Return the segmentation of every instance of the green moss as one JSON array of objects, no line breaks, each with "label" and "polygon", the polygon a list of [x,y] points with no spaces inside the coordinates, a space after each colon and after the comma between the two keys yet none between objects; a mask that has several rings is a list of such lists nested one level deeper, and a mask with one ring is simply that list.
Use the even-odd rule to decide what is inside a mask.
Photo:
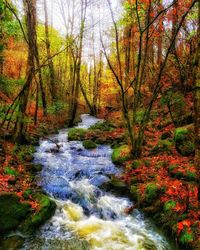
[{"label": "green moss", "polygon": [[142,161],[138,160],[134,160],[131,165],[133,169],[136,169],[142,165]]},{"label": "green moss", "polygon": [[112,158],[111,156],[113,163],[118,164],[120,164],[126,161],[131,159],[132,157],[130,149],[128,145],[123,145],[119,147],[114,149],[112,154]]},{"label": "green moss", "polygon": [[176,202],[172,200],[171,200],[169,201],[168,201],[165,203],[163,208],[165,212],[171,211],[176,205]]},{"label": "green moss", "polygon": [[138,189],[136,185],[132,185],[130,189],[130,193],[132,194],[134,200],[138,201],[139,198]]},{"label": "green moss", "polygon": [[149,167],[151,165],[151,161],[147,159],[143,161],[145,162],[144,163],[146,167]]},{"label": "green moss", "polygon": [[89,149],[94,149],[98,146],[92,141],[90,140],[86,140],[82,142],[84,143],[83,144],[84,148]]},{"label": "green moss", "polygon": [[188,156],[193,154],[195,150],[195,145],[193,141],[188,141],[186,142],[182,145],[178,145],[177,147],[180,154],[184,156]]},{"label": "green moss", "polygon": [[113,175],[112,177],[111,175],[111,178],[110,185],[114,187],[115,188],[126,188],[127,187],[125,183],[123,182],[125,181],[120,180],[120,179]]},{"label": "green moss", "polygon": [[112,131],[115,127],[111,122],[107,121],[103,122],[99,122],[89,128],[89,130],[95,130],[108,131]]},{"label": "green moss", "polygon": [[156,155],[160,153],[160,152],[164,152],[171,153],[172,151],[173,145],[173,141],[168,139],[164,140],[159,140],[157,145],[154,147],[153,148],[151,151],[151,155]]},{"label": "green moss", "polygon": [[32,190],[31,189],[27,189],[23,194],[23,197],[26,199],[28,199],[31,194],[32,194]]},{"label": "green moss", "polygon": [[180,142],[186,139],[188,134],[188,129],[186,128],[181,128],[183,127],[179,128],[178,128],[175,130],[174,137],[175,142]]},{"label": "green moss", "polygon": [[148,184],[147,184],[145,193],[146,195],[146,197],[145,197],[148,202],[151,202],[152,201],[158,196],[159,188],[156,184],[152,183]]},{"label": "green moss", "polygon": [[12,153],[13,155],[18,157],[19,160],[23,162],[25,161],[29,161],[29,162],[33,160],[33,155],[35,151],[35,147],[31,145],[15,145],[15,146]]},{"label": "green moss", "polygon": [[186,244],[194,240],[193,235],[187,232],[186,232],[182,233],[182,234],[180,238],[180,242],[183,244]]},{"label": "green moss", "polygon": [[188,126],[177,128],[174,133],[174,139],[177,151],[182,155],[184,156],[188,156],[194,154],[195,147],[194,138],[194,129],[193,125],[188,125]]},{"label": "green moss", "polygon": [[7,167],[6,167],[4,172],[6,173],[4,174],[16,176],[18,175],[18,172],[15,170],[11,168]]},{"label": "green moss", "polygon": [[196,181],[197,180],[197,176],[196,173],[195,173],[188,171],[186,173],[187,175],[186,176],[187,180],[192,181]]},{"label": "green moss", "polygon": [[75,140],[84,140],[86,132],[87,132],[87,130],[82,128],[71,128],[70,130],[69,128],[68,135],[68,140],[72,141]]},{"label": "green moss", "polygon": [[23,219],[25,219],[25,218],[30,211],[30,205],[27,203],[21,203],[19,197],[12,193],[0,193],[0,231],[1,233],[5,233],[11,230],[13,230],[17,228]]},{"label": "green moss", "polygon": [[175,165],[170,165],[169,168],[169,172],[171,172],[178,167],[176,166],[178,165],[173,164]]},{"label": "green moss", "polygon": [[48,198],[49,197],[43,194],[37,194],[32,197],[38,202],[39,202],[40,208],[36,213],[32,215],[28,218],[26,220],[21,226],[20,228],[23,233],[29,235],[27,234],[32,234],[35,230],[37,228],[51,218],[51,217],[54,213],[56,208],[56,206],[55,202]]}]

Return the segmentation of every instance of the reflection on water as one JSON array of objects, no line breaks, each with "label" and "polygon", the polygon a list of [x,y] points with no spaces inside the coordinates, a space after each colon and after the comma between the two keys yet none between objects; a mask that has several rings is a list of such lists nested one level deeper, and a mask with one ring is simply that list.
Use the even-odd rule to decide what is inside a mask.
[{"label": "reflection on water", "polygon": [[[66,249],[80,250],[84,249],[101,250],[155,250],[171,249],[164,237],[158,233],[150,222],[144,218],[142,214],[136,210],[130,215],[125,214],[126,208],[130,207],[133,203],[127,198],[121,197],[117,197],[101,188],[103,184],[109,182],[108,174],[116,174],[120,172],[111,162],[111,155],[112,151],[109,146],[99,146],[93,151],[84,149],[81,142],[75,141],[69,142],[67,139],[67,129],[59,131],[60,133],[51,137],[51,139],[56,140],[60,146],[60,150],[57,154],[52,152],[55,144],[47,140],[41,140],[40,144],[35,154],[35,162],[44,165],[43,169],[38,178],[38,182],[48,194],[54,198],[57,204],[56,215],[39,230],[34,238],[27,240],[24,249]],[[77,127],[87,128],[100,120],[88,115],[82,115],[82,121]]]}]

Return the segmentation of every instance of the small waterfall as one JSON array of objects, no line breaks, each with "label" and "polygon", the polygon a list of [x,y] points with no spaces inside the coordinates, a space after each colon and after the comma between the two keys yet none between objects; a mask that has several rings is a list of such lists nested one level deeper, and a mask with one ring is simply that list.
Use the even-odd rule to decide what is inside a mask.
[{"label": "small waterfall", "polygon": [[[120,173],[119,169],[115,167],[111,160],[112,149],[108,146],[99,145],[97,149],[91,150],[84,149],[80,141],[67,141],[67,128],[60,131],[58,135],[51,136],[51,139],[55,140],[60,146],[59,152],[53,152],[54,145],[51,141],[45,140],[40,140],[40,144],[35,154],[35,162],[43,165],[43,170],[38,176],[38,182],[42,187],[57,203],[57,209],[55,214],[52,219],[39,229],[34,238],[27,240],[23,249],[66,249],[80,250],[84,249],[103,250],[171,250],[172,248],[163,235],[159,233],[149,220],[146,219],[140,211],[134,210],[132,214],[127,215],[125,210],[134,204],[127,198],[117,196],[105,191],[101,186],[109,181],[107,175]],[[100,121],[102,121],[89,115],[82,115],[82,122],[78,124],[78,127],[87,128]]]}]

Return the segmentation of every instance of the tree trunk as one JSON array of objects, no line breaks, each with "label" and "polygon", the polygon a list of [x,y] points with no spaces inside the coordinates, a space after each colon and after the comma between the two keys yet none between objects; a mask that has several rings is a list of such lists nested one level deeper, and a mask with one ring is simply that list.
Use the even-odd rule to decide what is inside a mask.
[{"label": "tree trunk", "polygon": [[34,76],[35,66],[34,61],[36,34],[36,0],[31,0],[27,1],[23,0],[26,18],[27,31],[28,45],[28,62],[27,73],[26,81],[24,89],[21,93],[19,99],[19,105],[16,122],[15,126],[14,137],[15,141],[21,143],[25,140],[25,122],[28,99],[30,87]]},{"label": "tree trunk", "polygon": [[81,67],[82,59],[83,40],[83,39],[85,24],[86,15],[87,5],[87,0],[82,0],[81,3],[81,18],[80,29],[79,38],[78,55],[77,62],[75,70],[75,75],[74,90],[74,94],[72,98],[72,104],[70,110],[70,115],[69,126],[73,126],[74,125],[74,121],[76,117],[77,110],[78,104],[79,88],[81,79],[80,78]]},{"label": "tree trunk", "polygon": [[57,91],[56,87],[55,74],[53,62],[51,55],[51,48],[49,36],[48,18],[47,5],[47,4],[46,0],[44,0],[44,4],[45,22],[45,42],[47,54],[48,62],[49,71],[50,81],[50,91],[53,102],[57,100]]}]

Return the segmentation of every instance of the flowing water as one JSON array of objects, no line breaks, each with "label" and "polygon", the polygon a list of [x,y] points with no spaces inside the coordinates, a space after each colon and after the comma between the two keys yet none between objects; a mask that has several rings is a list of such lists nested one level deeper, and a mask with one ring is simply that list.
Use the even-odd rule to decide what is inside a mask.
[{"label": "flowing water", "polygon": [[[56,135],[49,137],[60,145],[60,152],[54,152],[55,144],[49,140],[40,140],[40,146],[36,148],[35,158],[35,162],[43,165],[43,169],[38,178],[38,182],[42,187],[57,203],[57,209],[55,214],[50,221],[45,224],[32,238],[27,240],[23,249],[37,249],[80,250],[84,249],[101,250],[168,250],[173,249],[165,238],[143,214],[135,209],[132,214],[127,215],[125,210],[134,204],[128,198],[120,197],[104,190],[102,186],[109,182],[108,175],[120,173],[120,170],[112,163],[111,159],[112,149],[108,146],[99,146],[94,150],[88,150],[84,149],[81,142],[77,141],[68,141],[67,136],[67,129],[63,129]],[[77,126],[81,128],[87,128],[99,121],[97,118],[87,115],[82,115],[82,122]]]}]

